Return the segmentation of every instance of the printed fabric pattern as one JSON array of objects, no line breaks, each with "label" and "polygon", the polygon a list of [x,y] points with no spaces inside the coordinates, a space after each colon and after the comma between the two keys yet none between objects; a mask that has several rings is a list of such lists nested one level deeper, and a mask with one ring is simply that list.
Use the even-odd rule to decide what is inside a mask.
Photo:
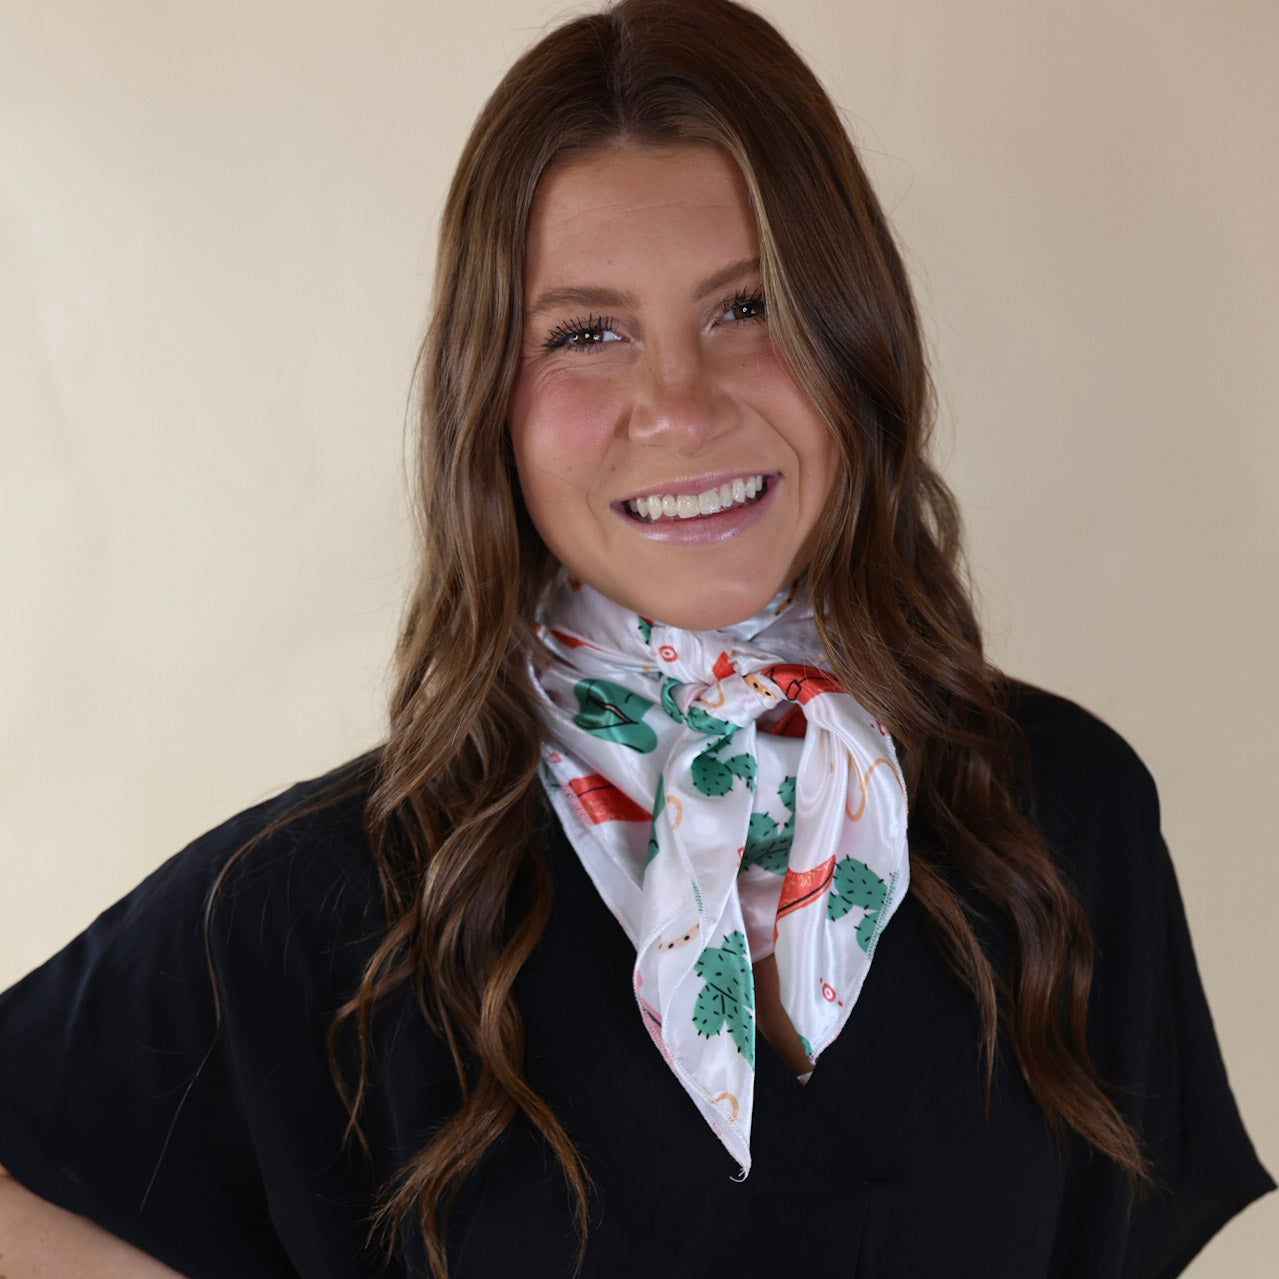
[{"label": "printed fabric pattern", "polygon": [[655,1043],[705,1119],[744,1172],[749,1173],[756,1039],[753,963],[775,953],[783,1005],[812,1062],[841,1033],[862,987],[880,934],[905,895],[909,879],[904,787],[890,734],[825,669],[810,605],[798,586],[782,593],[754,618],[720,630],[694,633],[639,616],[562,573],[543,603],[537,633],[550,659],[533,663],[548,730],[541,781],[579,858],[637,950],[632,979],[639,1011]]}]

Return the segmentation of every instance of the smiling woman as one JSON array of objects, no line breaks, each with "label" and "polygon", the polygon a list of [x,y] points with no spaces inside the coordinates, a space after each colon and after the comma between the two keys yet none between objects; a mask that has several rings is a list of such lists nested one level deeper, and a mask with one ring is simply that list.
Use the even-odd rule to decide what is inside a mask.
[{"label": "smiling woman", "polygon": [[892,232],[833,106],[808,67],[766,20],[728,0],[626,0],[552,30],[512,67],[475,122],[443,211],[433,319],[420,359],[420,567],[400,639],[386,742],[370,754],[236,817],[190,845],[0,1002],[0,1226],[6,1274],[142,1272],[135,1249],[187,1276],[752,1274],[1167,1279],[1237,1210],[1271,1187],[1238,1117],[1202,993],[1149,775],[1122,739],[1076,706],[1011,680],[988,662],[960,566],[956,505],[927,457],[931,400],[918,319]]},{"label": "smiling woman", "polygon": [[[644,615],[700,631],[753,616],[808,565],[840,469],[834,434],[794,378],[767,325],[756,220],[741,172],[724,152],[705,145],[621,146],[560,161],[544,175],[530,215],[526,253],[524,337],[507,415],[524,503],[542,538],[561,564],[607,596]],[[610,309],[606,317],[575,308]]]}]

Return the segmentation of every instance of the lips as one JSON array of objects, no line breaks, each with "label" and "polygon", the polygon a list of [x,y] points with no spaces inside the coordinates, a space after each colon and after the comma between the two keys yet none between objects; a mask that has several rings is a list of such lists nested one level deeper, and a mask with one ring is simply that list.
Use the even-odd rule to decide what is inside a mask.
[{"label": "lips", "polygon": [[[779,472],[723,472],[703,474],[685,481],[668,481],[672,488],[638,494],[633,498],[613,503],[614,515],[624,521],[631,533],[646,542],[685,548],[708,547],[732,542],[760,524],[781,494],[784,479]],[[701,495],[713,489],[718,497],[727,483],[730,503],[704,515],[701,510]],[[697,504],[697,514],[682,517],[677,509],[681,498],[692,498]],[[749,480],[756,480],[754,496],[732,501],[735,485],[739,482],[744,495]],[[655,518],[647,514],[650,497],[661,503],[662,514]],[[676,514],[672,516],[665,513],[667,497],[676,500]],[[637,508],[642,502],[645,515],[639,514]]]},{"label": "lips", "polygon": [[682,488],[664,492],[653,492],[626,500],[622,505],[631,517],[645,523],[667,522],[697,519],[746,507],[761,499],[767,490],[769,478],[767,472],[736,475],[718,482],[693,481],[699,488]]}]

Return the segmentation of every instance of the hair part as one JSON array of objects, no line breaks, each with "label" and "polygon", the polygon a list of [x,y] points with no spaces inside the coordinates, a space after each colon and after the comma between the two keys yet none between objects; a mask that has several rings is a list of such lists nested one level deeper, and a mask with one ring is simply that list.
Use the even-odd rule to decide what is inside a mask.
[{"label": "hair part", "polygon": [[[329,1044],[352,1032],[358,1048],[359,1078],[342,1086],[354,1140],[371,1070],[370,1022],[379,1004],[407,983],[452,1055],[463,1103],[388,1186],[376,1220],[390,1246],[410,1221],[419,1225],[432,1272],[447,1276],[446,1221],[456,1192],[508,1124],[523,1114],[560,1164],[585,1248],[590,1179],[568,1131],[523,1077],[523,1024],[512,983],[547,921],[553,894],[544,858],[531,834],[542,728],[528,676],[534,608],[556,566],[523,509],[504,415],[521,345],[525,237],[535,193],[548,166],[568,153],[610,146],[699,142],[722,148],[741,168],[757,217],[771,334],[837,440],[843,465],[808,578],[823,645],[836,676],[894,732],[911,800],[912,891],[946,960],[973,993],[980,1015],[987,1096],[1002,1022],[1028,1086],[1055,1133],[1075,1132],[1140,1181],[1146,1169],[1136,1140],[1091,1067],[1083,1032],[1093,953],[1086,915],[1015,799],[1014,732],[1001,676],[986,661],[962,568],[955,501],[925,457],[933,405],[918,318],[892,232],[830,100],[804,61],[766,20],[728,0],[624,0],[609,10],[562,24],[516,61],[482,110],[459,161],[442,216],[432,320],[419,359],[418,505],[422,568],[400,633],[389,733],[366,812],[388,925],[358,989],[336,1016]],[[1006,971],[995,972],[973,929],[974,897],[1004,920],[1010,939]]]}]

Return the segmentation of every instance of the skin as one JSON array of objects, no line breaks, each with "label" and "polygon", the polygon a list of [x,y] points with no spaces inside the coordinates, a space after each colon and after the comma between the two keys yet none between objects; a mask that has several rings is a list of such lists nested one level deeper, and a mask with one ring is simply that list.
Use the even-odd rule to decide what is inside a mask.
[{"label": "skin", "polygon": [[[547,170],[534,200],[527,237],[524,328],[520,365],[507,409],[524,502],[543,540],[569,570],[614,600],[650,618],[695,630],[736,623],[759,611],[806,567],[836,476],[837,453],[832,436],[770,337],[758,263],[760,239],[745,184],[732,159],[710,146],[638,147],[627,145],[565,159]],[[655,493],[697,493],[732,476],[768,475],[768,489],[759,509],[676,531],[639,522],[624,507],[628,498]]]},{"label": "skin", "polygon": [[93,1223],[42,1200],[0,1169],[0,1275],[8,1279],[181,1279],[174,1270],[111,1235]]}]

